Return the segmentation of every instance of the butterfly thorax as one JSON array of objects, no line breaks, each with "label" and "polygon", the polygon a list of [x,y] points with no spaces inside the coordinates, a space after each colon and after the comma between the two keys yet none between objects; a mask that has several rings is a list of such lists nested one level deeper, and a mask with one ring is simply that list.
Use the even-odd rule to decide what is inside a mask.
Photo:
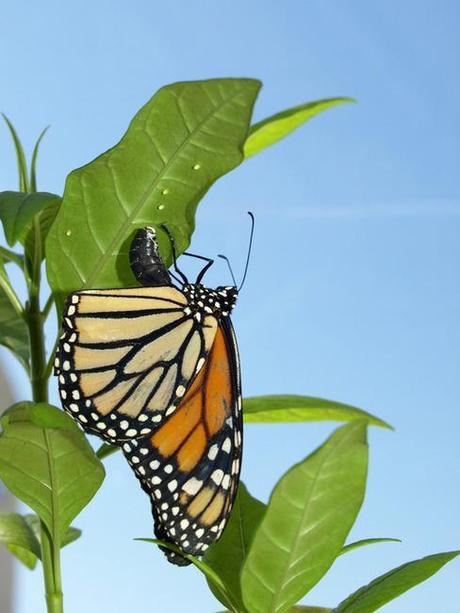
[{"label": "butterfly thorax", "polygon": [[214,289],[208,288],[198,283],[193,284],[186,284],[182,290],[188,301],[188,306],[183,310],[188,314],[193,314],[199,317],[211,314],[218,318],[222,316],[228,316],[235,305],[238,294],[237,288],[233,286],[220,286]]}]

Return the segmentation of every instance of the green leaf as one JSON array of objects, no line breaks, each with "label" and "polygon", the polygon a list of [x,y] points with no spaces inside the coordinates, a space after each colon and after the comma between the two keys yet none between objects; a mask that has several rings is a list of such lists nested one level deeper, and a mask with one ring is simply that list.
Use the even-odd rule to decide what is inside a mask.
[{"label": "green leaf", "polygon": [[245,159],[274,144],[295,130],[301,125],[322,112],[330,108],[346,103],[356,102],[351,98],[341,97],[315,101],[304,104],[288,109],[263,120],[251,126],[249,137],[247,139],[244,148]]},{"label": "green leaf", "polygon": [[48,125],[40,134],[37,140],[33,150],[31,162],[30,177],[30,192],[37,192],[36,167],[37,159],[40,146],[42,140],[49,128]]},{"label": "green leaf", "polygon": [[[233,601],[238,604],[238,611],[245,611],[240,584],[240,574],[242,566],[255,532],[265,512],[266,505],[250,495],[245,485],[240,481],[238,491],[228,524],[220,540],[209,548],[205,556],[204,560],[220,577],[225,585],[227,590],[232,596]],[[213,584],[209,583],[212,591],[213,591]],[[218,592],[214,595],[219,598]]]},{"label": "green leaf", "polygon": [[[329,608],[307,606],[298,605],[293,607],[289,610],[292,613],[302,612],[307,613],[329,613],[333,610]],[[221,613],[228,613],[228,611],[224,611]],[[238,613],[240,613],[239,610]]]},{"label": "green leaf", "polygon": [[29,192],[28,177],[27,164],[22,144],[16,131],[13,125],[6,115],[2,113],[2,116],[9,130],[15,148],[17,160],[19,183],[19,190],[23,192]]},{"label": "green leaf", "polygon": [[[20,560],[24,565],[30,569],[34,569],[38,560],[41,559],[40,538],[40,520],[36,515],[28,514],[23,516],[16,513],[0,513],[0,542],[4,543],[12,554]],[[69,526],[61,542],[61,548],[77,540],[81,535],[81,530]]]},{"label": "green leaf", "polygon": [[[0,344],[8,348],[20,362],[28,373],[29,367],[30,352],[29,345],[29,335],[27,326],[24,320],[13,305],[3,286],[0,286]],[[3,262],[0,262],[0,275],[9,286],[9,281],[4,268]]]},{"label": "green leaf", "polygon": [[171,543],[157,539],[147,538],[134,538],[135,541],[151,543],[160,547],[164,547],[171,550],[187,559],[204,574],[208,581],[212,583],[215,590],[220,594],[219,598],[226,606],[230,606],[231,610],[237,610],[231,607],[233,606],[231,599],[226,590],[226,587],[219,575],[205,562],[194,556],[186,553],[176,546]]},{"label": "green leaf", "polygon": [[402,541],[396,538],[390,538],[384,537],[386,538],[374,538],[364,539],[354,542],[348,544],[343,547],[339,554],[342,555],[349,552],[362,547],[374,544],[389,542],[396,542],[401,543]]},{"label": "green leaf", "polygon": [[50,206],[42,210],[37,216],[38,222],[37,226],[34,224],[26,234],[24,242],[26,260],[29,266],[31,272],[33,269],[33,265],[36,254],[36,249],[37,233],[40,247],[39,254],[42,261],[46,256],[46,239],[57,214],[59,209],[60,199],[55,202],[56,206]]},{"label": "green leaf", "polygon": [[[4,430],[0,437],[0,477],[11,492],[35,511],[44,523],[54,540],[63,538],[71,522],[93,497],[102,483],[104,476],[104,469],[86,439],[73,420],[55,407],[42,403],[38,405],[28,402],[22,402],[12,406],[2,417],[1,424]],[[44,421],[48,422],[53,411],[56,419],[52,427],[41,427],[35,423],[38,413],[42,413]]]},{"label": "green leaf", "polygon": [[38,557],[32,553],[28,550],[19,546],[12,544],[8,544],[7,548],[10,552],[13,555],[29,569],[34,570],[38,561]]},{"label": "green leaf", "polygon": [[0,261],[0,287],[9,301],[11,305],[17,314],[22,318],[24,317],[24,309],[22,304],[12,285],[2,258]]},{"label": "green leaf", "polygon": [[[117,145],[87,165],[74,171],[68,176],[62,206],[47,239],[48,278],[54,292],[63,296],[76,289],[98,287],[120,287],[134,283],[127,256],[129,245],[136,228],[150,224],[159,227],[164,223],[174,234],[178,252],[182,252],[190,242],[197,204],[217,178],[231,170],[243,161],[243,148],[254,103],[261,83],[250,79],[216,79],[214,80],[177,83],[161,88],[133,119],[126,133]],[[166,261],[170,262],[170,244],[164,231],[158,231],[160,249]]]},{"label": "green leaf", "polygon": [[82,533],[83,532],[79,529],[71,526],[67,530],[61,543],[61,547],[64,547],[74,542],[80,538]]},{"label": "green leaf", "polygon": [[[63,411],[45,403],[26,403],[28,404],[26,416],[27,421],[38,427],[43,428],[71,430],[81,433],[75,421],[71,418]],[[22,420],[23,413],[18,411],[17,415]],[[8,418],[11,423],[12,416],[8,413]]]},{"label": "green leaf", "polygon": [[40,543],[31,527],[25,517],[16,513],[0,513],[0,542],[7,545],[18,547],[29,552],[36,558],[40,558]]},{"label": "green leaf", "polygon": [[334,613],[372,613],[410,589],[426,580],[441,569],[445,564],[459,555],[460,551],[452,551],[432,555],[407,563],[388,572],[355,592],[333,610]]},{"label": "green leaf", "polygon": [[335,431],[325,444],[300,463],[291,468],[280,480],[273,490],[266,513],[257,530],[242,570],[241,581],[244,602],[251,612],[284,611],[292,606],[310,590],[328,570],[339,553],[358,513],[364,497],[367,467],[366,423],[356,422],[342,427]]},{"label": "green leaf", "polygon": [[[80,537],[82,533],[80,529],[71,526],[67,528],[67,529],[61,540],[61,548],[62,548],[76,541]],[[35,535],[38,541],[40,540],[41,531],[40,526],[40,519],[36,515],[30,514],[24,515],[24,517],[31,529]]]},{"label": "green leaf", "polygon": [[368,424],[390,429],[393,429],[389,424],[366,412],[353,406],[319,398],[305,396],[287,395],[264,396],[252,397],[244,399],[244,419],[246,423],[257,423],[323,421],[342,421],[365,420]]},{"label": "green leaf", "polygon": [[33,225],[33,218],[38,214],[47,209],[52,209],[55,215],[61,200],[59,196],[47,192],[27,193],[8,191],[0,192],[0,219],[3,225],[6,239],[9,245],[12,246],[18,241],[24,244],[25,240]]},{"label": "green leaf", "polygon": [[105,443],[104,443],[97,449],[96,453],[97,457],[101,460],[115,453],[120,449],[118,446],[112,445]]},{"label": "green leaf", "polygon": [[[346,421],[365,420],[369,424],[393,430],[392,426],[386,422],[356,407],[338,402],[307,396],[285,395],[270,395],[245,398],[243,402],[243,414],[245,423],[277,423],[281,422],[294,423],[312,421]],[[102,459],[118,451],[119,447],[102,444],[97,453],[98,457]]]}]

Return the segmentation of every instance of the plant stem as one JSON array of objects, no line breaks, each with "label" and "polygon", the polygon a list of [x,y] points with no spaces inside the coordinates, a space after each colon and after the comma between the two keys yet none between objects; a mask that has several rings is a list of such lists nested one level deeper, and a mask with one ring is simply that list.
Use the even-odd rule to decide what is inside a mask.
[{"label": "plant stem", "polygon": [[54,303],[54,297],[51,293],[47,300],[43,309],[43,315],[45,319],[47,318],[52,307]]},{"label": "plant stem", "polygon": [[3,264],[3,261],[0,261],[0,287],[4,292],[17,314],[22,318],[24,317],[23,307],[19,299],[10,282]]},{"label": "plant stem", "polygon": [[0,246],[0,259],[5,263],[10,261],[15,263],[22,271],[24,264],[24,257],[2,246]]},{"label": "plant stem", "polygon": [[47,529],[43,522],[40,522],[40,535],[42,558],[42,562],[46,595],[47,609],[48,613],[63,613],[63,598],[60,580],[60,564],[56,565],[56,561],[59,561],[59,554],[56,559],[55,549],[53,545],[53,539]]},{"label": "plant stem", "polygon": [[[40,227],[35,219],[35,251],[33,261],[31,278],[29,286],[29,298],[26,309],[26,320],[29,332],[31,359],[31,378],[32,394],[34,402],[48,402],[48,377],[46,359],[44,332],[44,316],[40,308],[41,254]],[[47,529],[45,525],[41,522],[40,538],[41,544],[42,560],[47,606],[48,613],[63,613],[63,600],[60,565],[60,536],[58,528],[58,518],[55,516],[53,524],[57,525],[52,534]]]},{"label": "plant stem", "polygon": [[31,355],[31,380],[33,399],[36,402],[47,402],[48,398],[47,379],[45,374],[46,368],[46,358],[44,334],[44,318],[40,308],[41,257],[41,251],[40,228],[37,218],[34,219],[35,239],[35,250],[32,265],[31,278],[29,286],[29,300],[27,306],[27,320],[29,332]]},{"label": "plant stem", "polygon": [[32,394],[34,402],[47,402],[48,398],[47,380],[45,376],[46,359],[43,324],[43,317],[40,311],[39,299],[38,295],[30,295],[29,300],[27,314],[27,319],[29,330],[31,357],[31,378]]}]

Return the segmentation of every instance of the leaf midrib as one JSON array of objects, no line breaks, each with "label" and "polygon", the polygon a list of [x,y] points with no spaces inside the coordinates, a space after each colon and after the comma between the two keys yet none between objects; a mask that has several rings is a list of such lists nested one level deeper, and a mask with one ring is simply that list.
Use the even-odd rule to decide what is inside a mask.
[{"label": "leaf midrib", "polygon": [[[333,452],[344,443],[348,437],[344,437],[337,445],[332,446],[328,453],[325,456],[324,460],[319,464],[313,480],[310,493],[307,499],[299,526],[296,532],[293,543],[297,543],[302,526],[306,517],[310,511],[310,505],[313,494],[319,478],[319,474],[325,463],[326,464]],[[286,579],[288,572],[292,565],[292,559],[294,555],[294,548],[290,548],[291,554],[287,556],[287,563],[279,585],[283,588],[287,582]],[[275,602],[271,605],[270,612],[275,613],[278,609],[275,607],[280,604],[278,599],[276,598]],[[284,604],[282,601],[280,606]]]},{"label": "leaf midrib", "polygon": [[[133,219],[143,207],[156,184],[160,182],[166,173],[173,164],[178,156],[189,143],[193,137],[207,121],[226,105],[231,103],[234,98],[241,93],[241,88],[238,88],[230,97],[223,100],[204,117],[191,132],[187,129],[187,125],[184,121],[188,133],[187,137],[171,157],[145,191],[139,202],[127,217],[126,222],[120,226],[120,230],[115,235],[106,251],[98,261],[92,273],[84,283],[83,288],[91,287],[93,282],[105,267],[113,251],[120,241],[122,240],[125,228],[131,224]],[[184,116],[183,111],[179,108],[180,115]],[[149,139],[153,141],[151,135]]]},{"label": "leaf midrib", "polygon": [[[242,564],[246,558],[246,553],[245,538],[243,526],[242,515],[242,506],[241,501],[239,496],[237,500],[239,514],[238,512],[238,526],[241,544],[242,556]],[[242,566],[240,566],[240,571],[238,574],[238,580],[239,594],[237,595],[238,603],[243,606],[243,609],[246,613],[246,608],[243,601],[240,578]]]},{"label": "leaf midrib", "polygon": [[52,448],[52,442],[51,433],[49,433],[47,429],[43,429],[44,436],[47,449],[47,460],[49,469],[50,479],[51,500],[52,512],[51,522],[52,524],[52,533],[53,545],[57,542],[60,543],[59,516],[59,503],[57,491],[58,480],[51,452]]},{"label": "leaf midrib", "polygon": [[19,205],[17,208],[13,223],[13,237],[16,239],[15,242],[18,240],[18,236],[19,232],[18,228],[19,224],[19,220],[25,204],[28,198],[29,194],[24,194],[24,195],[20,200]]},{"label": "leaf midrib", "polygon": [[239,513],[238,514],[238,525],[240,537],[242,553],[243,553],[243,560],[245,559],[246,555],[245,537],[243,528],[242,513],[242,507],[240,497],[239,499],[239,496],[237,500]]}]

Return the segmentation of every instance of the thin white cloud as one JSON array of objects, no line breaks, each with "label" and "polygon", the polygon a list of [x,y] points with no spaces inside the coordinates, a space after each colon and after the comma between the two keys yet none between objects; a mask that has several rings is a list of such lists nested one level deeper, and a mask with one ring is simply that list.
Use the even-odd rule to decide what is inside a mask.
[{"label": "thin white cloud", "polygon": [[460,200],[419,200],[415,201],[359,204],[344,203],[338,204],[306,205],[303,207],[291,207],[283,208],[283,214],[292,219],[371,219],[409,217],[443,217],[460,216]]}]

